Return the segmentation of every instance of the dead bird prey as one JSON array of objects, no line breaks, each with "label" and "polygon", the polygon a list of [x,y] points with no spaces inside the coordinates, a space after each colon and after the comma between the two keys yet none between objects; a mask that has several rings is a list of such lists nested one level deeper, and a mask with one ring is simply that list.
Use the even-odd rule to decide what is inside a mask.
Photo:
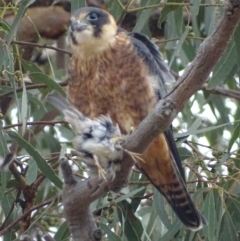
[{"label": "dead bird prey", "polygon": [[115,179],[116,172],[120,170],[120,166],[119,162],[122,160],[124,151],[128,153],[132,157],[134,161],[141,160],[139,155],[126,150],[122,148],[122,144],[124,139],[121,135],[118,125],[114,125],[110,117],[101,115],[99,118],[93,120],[85,116],[79,111],[70,104],[63,96],[56,92],[53,92],[46,96],[46,101],[53,105],[56,108],[64,114],[66,120],[72,127],[76,135],[73,141],[73,145],[78,156],[78,158],[86,164],[90,171],[89,176],[97,173],[106,180],[106,177],[111,179]]}]

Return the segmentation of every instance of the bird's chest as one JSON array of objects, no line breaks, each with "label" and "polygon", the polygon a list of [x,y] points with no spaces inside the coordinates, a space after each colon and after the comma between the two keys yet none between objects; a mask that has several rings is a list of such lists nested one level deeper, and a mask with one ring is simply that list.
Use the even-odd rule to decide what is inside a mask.
[{"label": "bird's chest", "polygon": [[117,49],[122,49],[122,51],[117,50],[113,53],[106,52],[105,54],[102,54],[100,58],[96,58],[89,61],[72,58],[72,62],[69,68],[69,78],[68,97],[71,103],[77,107],[84,114],[92,118],[97,117],[100,115],[110,115],[113,121],[118,123],[122,132],[129,132],[130,128],[136,127],[145,116],[149,113],[156,101],[156,97],[146,74],[146,69],[142,62],[134,52],[130,49],[116,48]]},{"label": "bird's chest", "polygon": [[114,84],[111,80],[113,75],[111,73],[111,68],[109,68],[103,60],[99,59],[93,59],[86,61],[87,60],[72,59],[69,69],[69,78],[68,95],[68,99],[84,114],[92,118],[97,117],[102,114],[107,114],[111,104],[114,100]]}]

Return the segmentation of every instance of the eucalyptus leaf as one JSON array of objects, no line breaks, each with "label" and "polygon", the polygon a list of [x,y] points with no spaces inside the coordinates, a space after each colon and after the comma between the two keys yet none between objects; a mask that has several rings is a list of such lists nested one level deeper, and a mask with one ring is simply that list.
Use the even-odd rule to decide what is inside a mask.
[{"label": "eucalyptus leaf", "polygon": [[55,173],[52,168],[48,165],[46,161],[32,145],[28,142],[19,136],[16,132],[8,131],[7,132],[7,133],[11,139],[15,140],[20,146],[26,150],[29,154],[36,162],[40,171],[57,187],[60,189],[62,189],[62,182]]}]

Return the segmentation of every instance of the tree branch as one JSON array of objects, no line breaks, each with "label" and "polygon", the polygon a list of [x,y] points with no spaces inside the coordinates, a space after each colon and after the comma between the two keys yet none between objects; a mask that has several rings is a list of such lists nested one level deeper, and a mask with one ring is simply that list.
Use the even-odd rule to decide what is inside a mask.
[{"label": "tree branch", "polygon": [[[142,153],[154,139],[162,132],[169,127],[172,121],[183,108],[186,103],[193,94],[201,88],[218,60],[222,55],[240,19],[240,9],[230,3],[234,3],[239,7],[240,1],[231,1],[227,0],[224,13],[216,28],[210,36],[206,38],[200,47],[197,56],[189,66],[185,70],[183,74],[177,81],[175,86],[166,97],[161,100],[147,117],[141,122],[139,126],[126,140],[124,148],[137,153]],[[98,230],[89,208],[90,203],[101,196],[109,190],[113,190],[117,191],[123,187],[126,183],[134,162],[129,156],[125,155],[121,164],[121,171],[116,173],[116,178],[107,182],[97,177],[92,176],[85,180],[80,182],[72,178],[72,174],[69,168],[66,168],[66,159],[61,165],[63,172],[69,171],[64,174],[65,184],[63,192],[63,202],[65,209],[66,219],[69,225],[70,230],[73,235],[73,240],[86,241],[96,241],[97,239],[93,237],[95,231]]]},{"label": "tree branch", "polygon": [[240,91],[228,89],[223,88],[219,87],[215,87],[215,88],[209,90],[208,88],[207,90],[207,84],[205,84],[202,86],[202,90],[206,91],[212,94],[220,95],[228,97],[233,98],[239,101],[240,99]]},{"label": "tree branch", "polygon": [[34,211],[37,210],[42,207],[48,205],[56,200],[52,199],[50,200],[48,200],[41,203],[31,208],[26,212],[22,215],[16,219],[5,228],[4,229],[0,231],[0,237],[5,233],[8,231],[19,222],[30,214]]},{"label": "tree branch", "polygon": [[12,41],[12,44],[22,45],[36,47],[42,48],[46,48],[54,50],[58,52],[60,52],[68,55],[71,56],[72,54],[71,52],[61,48],[56,48],[58,47],[51,46],[44,44],[40,44],[29,42],[24,41],[20,41],[14,40],[16,41]]}]

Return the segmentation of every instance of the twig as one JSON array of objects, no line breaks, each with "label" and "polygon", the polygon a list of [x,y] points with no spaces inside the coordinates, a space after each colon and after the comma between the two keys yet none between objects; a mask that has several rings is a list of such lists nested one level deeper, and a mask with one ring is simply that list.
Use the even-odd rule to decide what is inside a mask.
[{"label": "twig", "polygon": [[216,87],[212,89],[207,89],[208,84],[204,84],[202,88],[202,90],[209,92],[213,94],[223,95],[224,96],[232,98],[239,100],[240,100],[240,91],[227,89],[219,87]]},{"label": "twig", "polygon": [[193,144],[186,140],[184,143],[190,147],[196,154],[204,158],[204,159],[212,161],[216,159],[215,158],[207,157],[207,156],[202,154]]},{"label": "twig", "polygon": [[[181,7],[189,7],[194,5],[191,3],[182,3],[166,2],[164,3],[157,4],[145,6],[132,9],[127,10],[126,12],[129,13],[152,8],[156,8],[168,6]],[[199,7],[218,7],[223,6],[222,4],[199,4]],[[124,7],[123,8],[124,10]]]},{"label": "twig", "polygon": [[28,210],[22,215],[16,219],[6,227],[2,230],[0,232],[0,236],[1,236],[8,231],[19,222],[30,214],[34,211],[55,201],[55,199],[51,199],[51,200],[44,201],[44,202],[37,205],[33,207]]},{"label": "twig", "polygon": [[[30,84],[32,85],[27,85],[24,87],[28,90],[33,89],[45,88],[49,87],[45,84]],[[5,93],[0,95],[0,99],[4,98],[13,94],[14,94],[14,91],[12,90],[10,91],[9,91]],[[67,81],[61,81],[63,82],[59,82],[58,84],[63,87],[68,85]],[[17,94],[18,92],[22,92],[23,91],[23,87],[20,87],[16,89]]]},{"label": "twig", "polygon": [[[27,122],[26,125],[32,125],[30,126],[35,125],[53,125],[53,126],[57,124],[68,124],[68,122],[64,121],[60,121],[60,120],[58,121],[39,121],[31,122]],[[22,123],[16,123],[18,124],[14,124],[8,125],[2,128],[4,129],[8,129],[10,128],[22,126]]]},{"label": "twig", "polygon": [[18,41],[14,40],[16,41],[12,41],[12,44],[22,45],[26,45],[31,46],[42,48],[46,48],[54,50],[60,52],[67,54],[70,56],[72,55],[72,53],[66,50],[51,46],[44,44],[40,44],[29,42],[22,41]]}]

